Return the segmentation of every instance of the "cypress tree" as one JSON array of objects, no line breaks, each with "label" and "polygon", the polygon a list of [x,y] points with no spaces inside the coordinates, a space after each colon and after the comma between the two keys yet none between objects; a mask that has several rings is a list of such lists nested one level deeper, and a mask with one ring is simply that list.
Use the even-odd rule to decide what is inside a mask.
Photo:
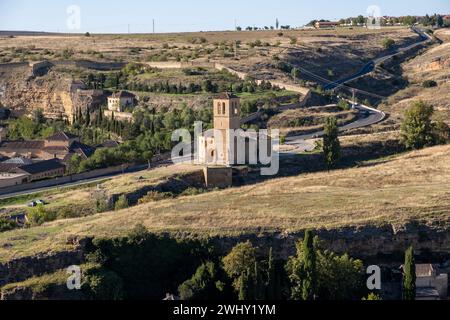
[{"label": "cypress tree", "polygon": [[267,299],[270,300],[275,300],[276,298],[276,283],[275,268],[273,256],[273,248],[270,248],[269,253],[268,261],[267,280],[268,278],[267,287]]},{"label": "cypress tree", "polygon": [[304,264],[304,271],[305,277],[303,281],[302,292],[302,296],[303,300],[314,300],[316,292],[317,286],[317,279],[316,256],[313,240],[313,235],[311,230],[307,230],[305,233],[305,236],[303,244]]},{"label": "cypress tree", "polygon": [[405,261],[403,271],[403,300],[415,300],[416,296],[416,274],[415,265],[414,252],[413,247],[409,247],[405,253]]},{"label": "cypress tree", "polygon": [[337,119],[334,117],[329,117],[326,122],[324,131],[323,144],[323,150],[325,158],[325,164],[329,170],[336,166],[340,157],[340,144],[338,136],[339,132],[338,130]]},{"label": "cypress tree", "polygon": [[249,281],[248,272],[243,272],[239,279],[239,295],[238,299],[241,301],[246,301],[250,299]]}]

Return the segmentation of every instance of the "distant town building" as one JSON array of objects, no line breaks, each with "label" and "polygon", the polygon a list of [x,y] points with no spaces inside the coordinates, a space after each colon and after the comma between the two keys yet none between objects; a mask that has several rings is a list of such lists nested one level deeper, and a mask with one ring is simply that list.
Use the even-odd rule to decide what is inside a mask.
[{"label": "distant town building", "polygon": [[315,28],[318,29],[330,29],[338,27],[341,24],[338,22],[320,21],[319,21],[315,23]]}]

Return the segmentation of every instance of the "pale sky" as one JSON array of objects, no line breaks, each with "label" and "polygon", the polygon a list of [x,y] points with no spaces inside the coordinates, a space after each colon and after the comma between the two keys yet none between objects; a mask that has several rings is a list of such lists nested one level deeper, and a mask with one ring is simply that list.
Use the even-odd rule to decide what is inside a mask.
[{"label": "pale sky", "polygon": [[[101,0],[41,0],[37,1],[25,0],[0,0],[0,30],[17,30],[59,32],[123,33],[127,33],[129,28],[132,33],[152,33],[152,20],[155,19],[156,32],[234,30],[235,20],[238,26],[257,26],[261,27],[275,25],[275,19],[279,19],[281,25],[301,26],[314,19],[323,19],[334,20],[350,16],[365,15],[369,6],[376,5],[381,9],[381,15],[399,16],[403,15],[450,14],[450,0],[444,0],[335,0],[316,0],[312,1],[300,0],[229,0],[225,1],[201,0],[169,0],[165,1],[147,0],[129,0],[125,1]],[[68,12],[68,8],[76,9]],[[79,8],[79,20],[77,13]]]}]

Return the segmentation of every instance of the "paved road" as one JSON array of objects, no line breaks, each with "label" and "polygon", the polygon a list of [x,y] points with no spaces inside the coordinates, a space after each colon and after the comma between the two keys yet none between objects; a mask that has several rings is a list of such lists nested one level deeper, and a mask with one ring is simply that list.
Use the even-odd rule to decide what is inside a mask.
[{"label": "paved road", "polygon": [[431,36],[421,30],[417,28],[413,27],[412,31],[416,32],[420,37],[419,41],[409,46],[397,49],[384,56],[372,60],[362,67],[359,71],[352,75],[334,82],[325,85],[324,88],[326,90],[331,90],[341,86],[348,82],[355,80],[371,72],[375,69],[375,66],[384,62],[387,60],[412,49],[424,43],[432,40]]},{"label": "paved road", "polygon": [[[386,114],[384,112],[362,105],[357,105],[354,107],[360,111],[359,118],[355,121],[345,125],[339,127],[339,132],[344,132],[349,130],[354,129],[365,127],[373,125],[382,121],[386,118]],[[324,135],[324,131],[322,130],[316,132],[300,135],[288,137],[287,136],[285,145],[295,146],[296,150],[287,152],[288,153],[295,153],[301,151],[310,150],[314,143],[308,140],[318,139]]]},{"label": "paved road", "polygon": [[[45,187],[15,192],[0,195],[0,199],[6,199],[14,197],[19,196],[29,195],[46,191],[54,190],[59,188],[63,188],[81,186],[94,183],[99,182],[118,176],[122,175],[125,173],[120,172],[111,174],[73,182],[62,183],[54,186],[49,187]],[[125,174],[147,170],[149,170],[147,165],[139,165],[126,170]],[[167,166],[172,163],[166,160],[156,163],[152,164],[151,170],[162,167]]]}]

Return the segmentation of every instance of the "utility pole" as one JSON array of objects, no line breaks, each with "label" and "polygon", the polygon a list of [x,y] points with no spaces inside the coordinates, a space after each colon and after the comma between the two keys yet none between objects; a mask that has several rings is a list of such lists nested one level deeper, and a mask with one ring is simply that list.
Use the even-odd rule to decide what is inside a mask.
[{"label": "utility pole", "polygon": [[353,98],[352,99],[353,103],[353,107],[356,107],[356,90],[354,89],[352,89]]}]

